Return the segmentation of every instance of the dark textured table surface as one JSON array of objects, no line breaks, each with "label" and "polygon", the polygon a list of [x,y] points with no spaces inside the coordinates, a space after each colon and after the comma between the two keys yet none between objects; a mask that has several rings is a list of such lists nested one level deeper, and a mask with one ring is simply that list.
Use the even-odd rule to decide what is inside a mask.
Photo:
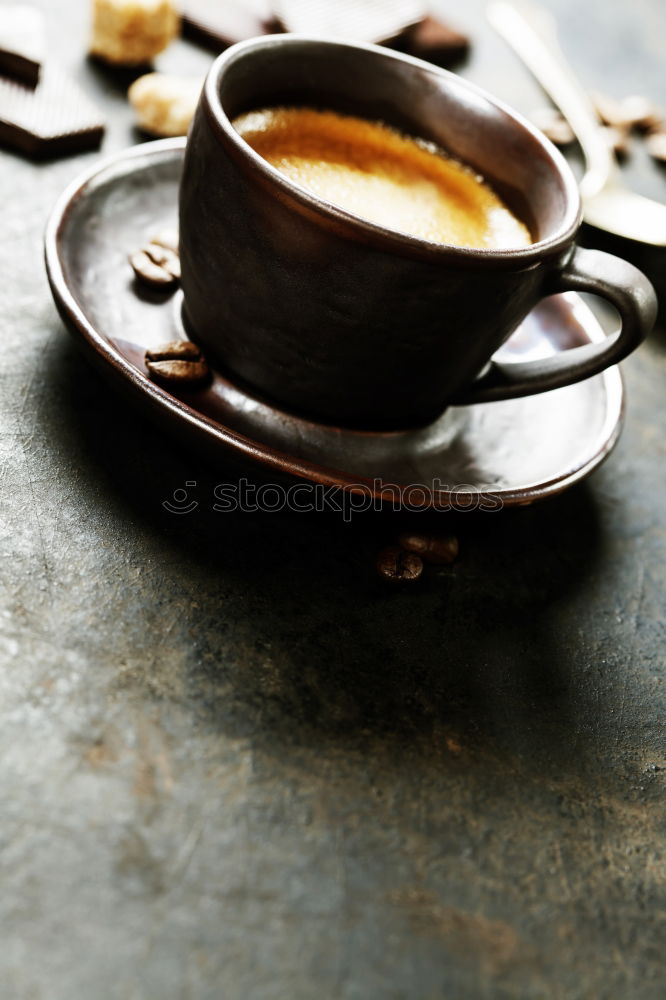
[{"label": "dark textured table surface", "polygon": [[[0,156],[2,206],[0,497],[2,620],[0,636],[1,872],[0,994],[4,1000],[204,1000],[567,998],[655,1000],[664,996],[666,918],[664,832],[664,582],[666,573],[665,340],[659,329],[624,367],[628,391],[627,425],[617,450],[589,481],[556,500],[513,512],[429,516],[416,521],[459,533],[461,559],[412,591],[388,592],[373,578],[376,550],[412,519],[388,514],[357,517],[215,514],[212,490],[230,474],[182,451],[112,394],[82,360],[55,313],[40,260],[42,229],[56,195],[96,154],[36,166],[4,151]],[[640,91],[666,103],[663,72],[666,13],[662,0],[556,0],[564,45],[585,81],[618,94]],[[84,60],[85,5],[75,0],[43,0],[52,46],[109,114],[108,151],[136,142],[122,88]],[[534,84],[481,18],[482,4],[473,1],[457,14],[478,43],[465,73],[526,110],[543,102]],[[179,43],[158,61],[160,68],[198,72],[211,61],[202,51]],[[197,510],[186,516],[170,515],[161,504],[187,481],[196,481]],[[639,163],[636,182],[647,192],[666,199],[666,176]]]}]

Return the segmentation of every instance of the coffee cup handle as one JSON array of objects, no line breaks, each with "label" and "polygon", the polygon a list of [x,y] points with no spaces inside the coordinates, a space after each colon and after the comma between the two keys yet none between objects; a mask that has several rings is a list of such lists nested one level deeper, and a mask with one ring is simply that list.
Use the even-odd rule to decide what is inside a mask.
[{"label": "coffee cup handle", "polygon": [[603,341],[572,348],[546,358],[521,362],[491,361],[486,371],[452,401],[454,405],[481,403],[530,395],[572,384],[597,374],[622,360],[642,342],[654,324],[657,312],[656,294],[650,282],[637,268],[622,259],[601,251],[576,247],[568,262],[548,278],[543,290],[543,297],[566,291],[589,292],[604,298],[618,311],[621,321],[620,329]]}]

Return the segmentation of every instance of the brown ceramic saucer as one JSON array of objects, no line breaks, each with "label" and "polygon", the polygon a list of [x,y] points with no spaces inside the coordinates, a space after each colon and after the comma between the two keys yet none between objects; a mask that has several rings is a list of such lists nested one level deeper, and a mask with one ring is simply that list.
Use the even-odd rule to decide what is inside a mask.
[{"label": "brown ceramic saucer", "polygon": [[[369,491],[377,498],[423,506],[470,508],[480,493],[508,505],[525,504],[557,493],[587,476],[608,454],[619,436],[623,407],[623,384],[617,367],[572,386],[525,398],[451,409],[426,428],[400,432],[366,433],[317,424],[280,410],[251,395],[216,372],[210,387],[174,396],[148,379],[143,358],[147,347],[185,336],[180,317],[181,296],[141,291],[135,284],[126,255],[155,233],[174,224],[185,139],[147,143],[102,161],[65,191],[54,210],[46,231],[46,263],[53,294],[61,315],[85,351],[114,384],[136,399],[167,429],[221,461],[233,454],[263,466],[263,478],[287,477],[350,489]],[[603,330],[579,296],[569,293],[544,300],[501,350],[505,360],[534,358],[603,338]]]}]

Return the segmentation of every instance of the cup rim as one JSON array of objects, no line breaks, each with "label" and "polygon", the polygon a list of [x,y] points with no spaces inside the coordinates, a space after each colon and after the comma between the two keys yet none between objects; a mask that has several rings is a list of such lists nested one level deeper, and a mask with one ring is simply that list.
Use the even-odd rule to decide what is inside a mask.
[{"label": "cup rim", "polygon": [[[223,140],[232,144],[238,154],[250,163],[260,176],[312,213],[358,238],[360,234],[372,242],[421,258],[494,266],[522,264],[528,266],[558,253],[572,243],[582,219],[582,204],[577,182],[566,160],[553,144],[526,118],[513,108],[483,88],[455,74],[407,54],[372,44],[332,39],[297,33],[283,33],[260,36],[234,44],[218,56],[208,72],[202,91],[201,100],[209,120]],[[454,80],[456,85],[491,103],[535,141],[541,148],[561,182],[565,196],[563,218],[553,234],[526,247],[508,248],[478,248],[431,242],[375,223],[320,198],[294,182],[263,158],[236,131],[223,107],[219,94],[219,80],[228,65],[256,50],[297,46],[310,43],[331,48],[349,48],[372,53],[391,60],[413,65],[439,78]]]}]

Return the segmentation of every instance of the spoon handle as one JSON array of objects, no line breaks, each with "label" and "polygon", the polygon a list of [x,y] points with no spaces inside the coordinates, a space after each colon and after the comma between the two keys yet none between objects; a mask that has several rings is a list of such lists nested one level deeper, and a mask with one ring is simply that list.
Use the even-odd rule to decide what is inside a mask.
[{"label": "spoon handle", "polygon": [[500,35],[504,38],[535,77],[541,86],[568,121],[582,148],[586,163],[586,172],[580,183],[581,195],[585,198],[593,197],[606,185],[615,167],[610,149],[603,136],[595,113],[589,98],[567,63],[558,45],[554,22],[549,13],[535,5],[521,3],[520,9],[506,0],[493,0],[487,10],[487,17]]}]

